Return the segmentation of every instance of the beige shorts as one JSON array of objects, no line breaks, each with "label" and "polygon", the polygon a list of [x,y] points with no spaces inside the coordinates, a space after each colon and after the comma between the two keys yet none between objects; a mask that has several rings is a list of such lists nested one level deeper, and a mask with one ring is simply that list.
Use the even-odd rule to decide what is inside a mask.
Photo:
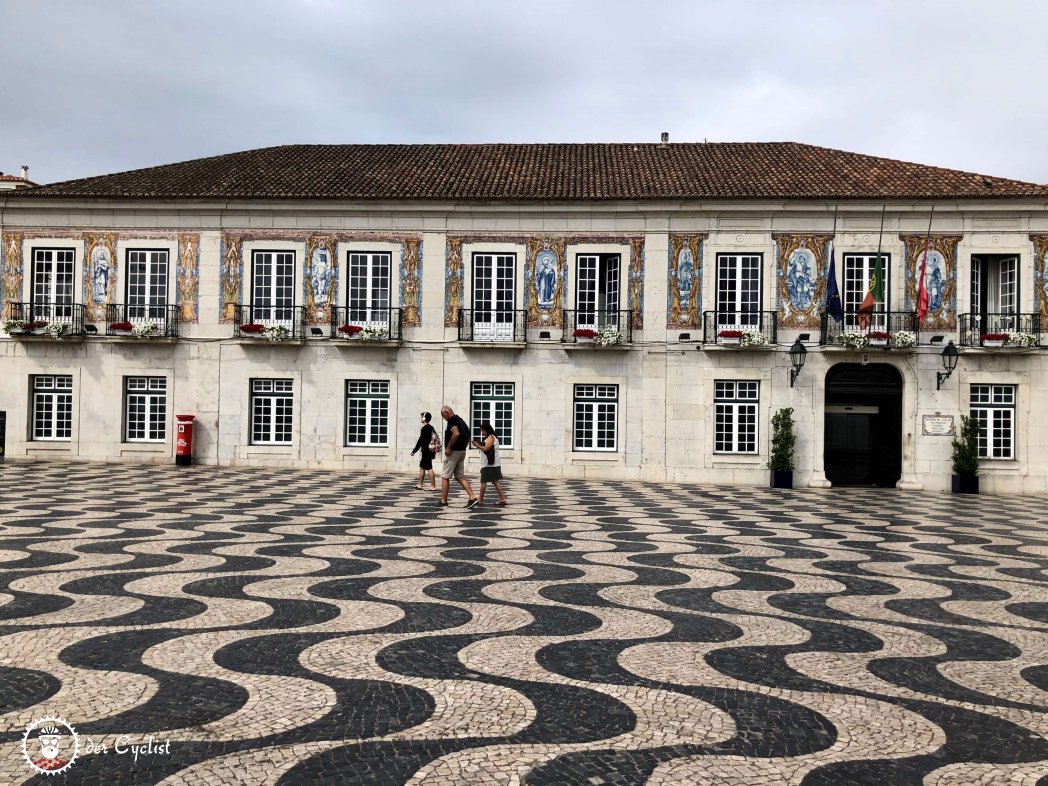
[{"label": "beige shorts", "polygon": [[464,465],[466,454],[465,450],[459,451],[451,451],[450,455],[445,455],[443,462],[441,477],[444,479],[461,478],[464,474]]}]

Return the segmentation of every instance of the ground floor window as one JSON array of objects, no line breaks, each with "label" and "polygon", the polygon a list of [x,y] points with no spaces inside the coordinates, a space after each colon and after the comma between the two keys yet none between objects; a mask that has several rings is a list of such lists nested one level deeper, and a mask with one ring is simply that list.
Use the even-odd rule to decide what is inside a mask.
[{"label": "ground floor window", "polygon": [[250,385],[251,400],[250,405],[251,422],[250,426],[251,444],[263,445],[268,444],[290,444],[292,440],[293,416],[293,379],[252,379]]},{"label": "ground floor window", "polygon": [[346,382],[346,446],[387,446],[389,442],[389,381],[359,381],[351,380]]},{"label": "ground floor window", "polygon": [[32,377],[32,440],[49,441],[67,441],[71,439],[72,410],[73,406],[72,375],[38,375]]},{"label": "ground floor window", "polygon": [[617,447],[617,427],[618,385],[605,385],[579,384],[574,386],[574,449],[581,451],[615,451]]},{"label": "ground floor window", "polygon": [[167,402],[167,383],[164,377],[126,377],[125,382],[125,442],[163,442],[166,437]]},{"label": "ground floor window", "polygon": [[715,381],[715,453],[736,453],[757,454],[759,381]]},{"label": "ground floor window", "polygon": [[1015,421],[1016,389],[1015,385],[1001,385],[979,384],[970,387],[970,414],[980,425],[979,444],[979,458],[996,459],[1015,459]]},{"label": "ground floor window", "polygon": [[504,448],[512,448],[514,444],[514,383],[474,382],[471,386],[471,426],[474,439],[480,439],[480,424],[488,420],[498,434],[500,446]]}]

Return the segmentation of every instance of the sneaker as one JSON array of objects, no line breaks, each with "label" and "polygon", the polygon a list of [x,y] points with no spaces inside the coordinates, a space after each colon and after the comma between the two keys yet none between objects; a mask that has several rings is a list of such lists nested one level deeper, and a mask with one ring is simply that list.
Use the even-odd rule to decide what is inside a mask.
[{"label": "sneaker", "polygon": [[479,501],[477,498],[472,498],[467,502],[466,507],[470,509],[476,507]]}]

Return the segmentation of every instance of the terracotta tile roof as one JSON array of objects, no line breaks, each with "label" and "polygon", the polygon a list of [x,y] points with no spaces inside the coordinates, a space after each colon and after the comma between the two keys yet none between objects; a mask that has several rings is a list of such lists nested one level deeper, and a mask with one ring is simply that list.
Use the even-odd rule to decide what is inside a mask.
[{"label": "terracotta tile roof", "polygon": [[606,144],[375,145],[291,145],[254,150],[48,185],[13,193],[9,198],[71,197],[82,198],[397,200],[497,200],[524,201],[738,199],[764,198],[781,199],[1048,198],[1046,186],[794,143],[672,143],[668,145],[618,143]]}]

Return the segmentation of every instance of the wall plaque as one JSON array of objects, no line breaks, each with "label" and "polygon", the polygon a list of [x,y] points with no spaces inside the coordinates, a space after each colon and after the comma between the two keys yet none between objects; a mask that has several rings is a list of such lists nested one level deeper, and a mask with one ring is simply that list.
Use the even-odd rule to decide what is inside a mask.
[{"label": "wall plaque", "polygon": [[954,416],[950,415],[924,415],[922,418],[922,435],[941,436],[953,436],[956,434]]}]

